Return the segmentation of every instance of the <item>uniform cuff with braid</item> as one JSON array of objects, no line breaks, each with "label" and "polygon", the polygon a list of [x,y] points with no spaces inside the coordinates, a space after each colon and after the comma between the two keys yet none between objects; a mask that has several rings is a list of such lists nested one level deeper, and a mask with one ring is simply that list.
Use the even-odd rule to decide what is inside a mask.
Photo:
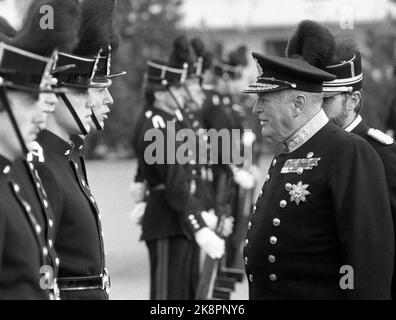
[{"label": "uniform cuff with braid", "polygon": [[186,217],[186,223],[191,234],[193,235],[198,231],[207,226],[200,213],[196,213],[190,212]]}]

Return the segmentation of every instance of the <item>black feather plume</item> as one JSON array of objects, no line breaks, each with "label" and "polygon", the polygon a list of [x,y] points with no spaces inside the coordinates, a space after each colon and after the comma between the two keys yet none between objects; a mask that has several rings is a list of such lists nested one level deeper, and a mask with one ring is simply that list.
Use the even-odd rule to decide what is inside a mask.
[{"label": "black feather plume", "polygon": [[247,55],[247,48],[244,46],[239,46],[237,49],[229,53],[228,57],[228,61],[230,65],[235,66],[247,66],[248,62]]},{"label": "black feather plume", "polygon": [[[11,44],[25,50],[45,56],[50,56],[54,49],[69,52],[74,48],[78,40],[78,31],[80,27],[81,19],[81,14],[80,5],[78,0],[43,0],[39,1],[34,1],[30,7],[27,17],[20,32],[15,37]],[[54,15],[53,20],[54,24],[54,28],[42,28],[42,24],[45,17],[40,11],[46,4],[53,9]]]},{"label": "black feather plume", "polygon": [[186,36],[183,35],[176,38],[173,43],[173,52],[172,52],[169,60],[169,64],[174,67],[183,68],[184,65],[186,62],[191,69],[193,65],[193,61],[191,57],[190,44]]},{"label": "black feather plume", "polygon": [[100,50],[106,48],[107,44],[111,43],[113,48],[117,47],[118,43],[115,25],[115,18],[116,0],[84,0],[82,4],[82,22],[79,34],[80,41],[73,54],[84,56],[96,56]]},{"label": "black feather plume", "polygon": [[356,53],[358,50],[357,45],[354,41],[353,39],[341,38],[337,38],[336,41],[336,45],[333,59],[332,60],[332,64],[337,64],[343,61],[347,61],[353,58],[353,57]]},{"label": "black feather plume", "polygon": [[303,60],[316,67],[323,69],[330,64],[333,58],[335,47],[335,39],[329,30],[323,26],[313,21],[307,20],[303,20],[299,25],[289,40],[286,51],[286,56],[289,58],[298,58]]}]

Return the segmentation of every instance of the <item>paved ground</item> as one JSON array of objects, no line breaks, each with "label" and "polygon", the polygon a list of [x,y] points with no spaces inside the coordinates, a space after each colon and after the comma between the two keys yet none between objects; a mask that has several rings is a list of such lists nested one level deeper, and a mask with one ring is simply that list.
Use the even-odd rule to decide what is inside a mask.
[{"label": "paved ground", "polygon": [[[128,185],[134,176],[137,164],[133,161],[119,161],[115,162],[103,161],[88,162],[88,171],[91,187],[101,209],[107,256],[107,264],[111,274],[112,279],[111,299],[120,300],[145,300],[149,298],[149,273],[148,254],[144,243],[139,242],[140,232],[140,227],[134,224],[129,218],[129,213],[133,207],[128,193]],[[248,299],[246,279],[242,284],[238,284],[236,290],[231,299]],[[264,158],[261,164],[263,178],[266,174],[270,158]]]}]

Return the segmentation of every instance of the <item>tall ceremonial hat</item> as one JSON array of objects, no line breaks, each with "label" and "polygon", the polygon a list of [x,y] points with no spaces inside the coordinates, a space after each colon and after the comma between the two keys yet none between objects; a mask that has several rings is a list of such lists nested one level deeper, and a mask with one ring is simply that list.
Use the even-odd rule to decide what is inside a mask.
[{"label": "tall ceremonial hat", "polygon": [[190,43],[194,54],[195,56],[194,67],[194,71],[195,75],[201,78],[202,78],[204,74],[206,71],[211,69],[213,61],[213,56],[212,52],[208,51],[205,46],[204,42],[200,38],[196,37],[198,38],[193,38]]},{"label": "tall ceremonial hat", "polygon": [[[110,73],[111,61],[111,53],[118,45],[118,40],[115,29],[115,21],[116,0],[82,0],[81,8],[82,22],[78,34],[79,41],[76,47],[72,51],[59,53],[56,67],[59,71],[54,72],[58,80],[60,86],[83,89],[108,87],[111,84],[110,77],[115,76]],[[73,64],[76,67],[63,69],[63,68]]]},{"label": "tall ceremonial hat", "polygon": [[[76,43],[77,28],[73,28],[79,21],[78,17],[79,7],[78,0],[73,0],[66,3],[59,0],[47,0],[45,1],[34,1],[30,7],[24,24],[20,32],[16,32],[5,20],[0,21],[0,60],[0,83],[2,87],[32,92],[37,95],[41,92],[58,92],[58,90],[43,87],[44,80],[49,78],[57,55],[55,49],[61,50],[73,47]],[[49,5],[53,8],[55,16],[54,23],[54,28],[48,29],[42,29],[40,26],[40,20],[42,16],[39,9],[44,5]]]},{"label": "tall ceremonial hat", "polygon": [[146,78],[149,85],[152,85],[160,90],[165,89],[170,86],[179,86],[183,84],[187,80],[188,67],[189,66],[185,65],[181,68],[175,67],[171,67],[169,63],[158,60],[151,60],[147,62]]},{"label": "tall ceremonial hat", "polygon": [[240,46],[229,53],[227,60],[215,59],[213,65],[213,71],[215,75],[222,77],[225,79],[238,79],[242,76],[242,72],[243,68],[247,66],[248,63],[247,58],[247,51],[245,46]]},{"label": "tall ceremonial hat", "polygon": [[186,69],[188,78],[196,77],[196,70],[193,57],[192,56],[192,48],[188,39],[185,35],[179,35],[173,42],[173,49],[169,58],[168,65],[171,67],[179,69]]},{"label": "tall ceremonial hat", "polygon": [[115,20],[117,0],[84,0],[82,4],[82,20],[84,21],[79,32],[80,42],[74,53],[79,56],[92,57],[97,59],[96,68],[91,82],[98,87],[108,87],[111,83],[111,79],[126,74],[125,71],[114,73],[111,72],[112,60],[112,56],[116,51],[119,45],[119,34],[117,33]]},{"label": "tall ceremonial hat", "polygon": [[361,62],[361,56],[354,43],[350,40],[335,39],[329,30],[325,27],[313,21],[307,20],[303,20],[298,26],[289,41],[286,52],[287,57],[298,56],[303,56],[304,60],[313,65],[336,76],[337,79],[330,81],[326,81],[323,86],[324,93],[328,95],[335,93],[356,91],[362,88],[362,82],[363,78]]},{"label": "tall ceremonial hat", "polygon": [[[25,154],[28,152],[26,145],[13,112],[10,106],[6,92],[7,88],[29,92],[31,92],[38,100],[40,92],[53,92],[57,94],[58,90],[49,88],[51,73],[57,54],[57,50],[70,50],[75,46],[77,38],[77,34],[80,22],[79,17],[80,9],[78,0],[66,1],[62,0],[33,1],[27,16],[20,32],[16,32],[5,20],[1,21],[0,26],[0,99],[4,108],[8,114],[23,150]],[[44,5],[48,5],[53,8],[54,16],[54,24],[53,28],[47,29],[40,28],[40,20],[42,16],[40,10]]]}]

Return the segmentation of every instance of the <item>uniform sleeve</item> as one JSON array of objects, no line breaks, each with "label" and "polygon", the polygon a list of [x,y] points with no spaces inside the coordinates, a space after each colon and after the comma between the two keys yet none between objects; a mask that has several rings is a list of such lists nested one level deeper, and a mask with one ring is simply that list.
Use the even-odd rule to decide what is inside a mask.
[{"label": "uniform sleeve", "polygon": [[[191,185],[189,170],[189,164],[182,165],[177,162],[173,164],[153,164],[154,167],[161,181],[164,183],[167,202],[178,215],[182,225],[186,227],[188,232],[191,236],[196,232],[206,226],[202,218],[201,213],[195,209],[199,207],[196,202],[190,191],[194,186]],[[163,131],[166,140],[166,135],[167,131],[165,127]],[[168,150],[167,146],[163,149],[168,152],[173,150]],[[178,147],[178,143],[176,145],[175,151]],[[165,153],[165,160],[167,157]]]},{"label": "uniform sleeve", "polygon": [[[384,170],[381,160],[369,144],[362,139],[350,138],[349,143],[336,153],[329,172],[329,178],[337,230],[342,250],[344,265],[351,266],[354,272],[354,289],[345,291],[347,299],[389,299],[394,257],[394,243],[391,213]],[[345,274],[340,274],[340,278]]]}]

